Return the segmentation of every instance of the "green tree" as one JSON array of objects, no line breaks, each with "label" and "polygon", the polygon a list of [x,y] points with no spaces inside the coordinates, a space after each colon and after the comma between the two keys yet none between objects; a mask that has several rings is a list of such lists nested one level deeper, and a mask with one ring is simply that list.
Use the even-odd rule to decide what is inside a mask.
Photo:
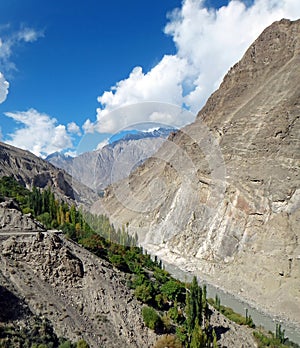
[{"label": "green tree", "polygon": [[219,312],[220,310],[220,308],[221,304],[219,296],[216,294],[215,299],[215,307]]},{"label": "green tree", "polygon": [[60,344],[58,348],[72,348],[72,344],[71,341],[67,340],[61,343]]},{"label": "green tree", "polygon": [[281,325],[282,324],[276,324],[275,338],[279,340],[282,344],[284,343],[286,339],[285,336],[285,330],[282,330]]},{"label": "green tree", "polygon": [[217,336],[215,331],[214,328],[212,332],[213,344],[213,348],[218,348],[217,340]]},{"label": "green tree", "polygon": [[200,326],[202,324],[203,300],[203,295],[201,287],[199,287],[197,280],[197,279],[194,275],[192,282],[190,286],[187,290],[186,299],[186,315],[187,327],[189,335],[190,336],[191,336],[197,320]]},{"label": "green tree", "polygon": [[179,295],[180,295],[183,293],[183,289],[184,289],[181,283],[178,281],[172,279],[163,284],[161,288],[161,293],[168,299],[172,301],[174,301],[178,299]]},{"label": "green tree", "polygon": [[70,221],[75,227],[76,221],[76,208],[74,204],[73,204],[70,209],[70,220],[72,221]]},{"label": "green tree", "polygon": [[192,332],[190,347],[191,348],[199,348],[206,347],[207,341],[207,337],[205,333],[201,328],[199,324],[198,319],[196,319],[194,328]]}]

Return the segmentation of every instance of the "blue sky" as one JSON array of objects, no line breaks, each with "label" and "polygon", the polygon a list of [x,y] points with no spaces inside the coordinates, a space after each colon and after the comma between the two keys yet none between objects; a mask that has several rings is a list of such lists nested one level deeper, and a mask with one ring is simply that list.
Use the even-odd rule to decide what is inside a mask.
[{"label": "blue sky", "polygon": [[99,142],[104,143],[108,136],[132,124],[154,120],[178,127],[191,121],[191,119],[156,114],[145,117],[139,108],[139,114],[132,113],[125,117],[113,111],[124,106],[149,101],[188,107],[194,114],[201,108],[212,91],[217,88],[227,70],[239,59],[249,45],[266,26],[283,17],[295,19],[300,17],[300,5],[298,0],[217,1],[211,0],[155,0],[151,1],[135,0],[126,1],[122,0],[109,1],[95,0],[11,0],[0,2],[0,112],[1,140],[29,150],[40,156],[45,156],[54,151],[75,151],[81,139],[97,131]]}]

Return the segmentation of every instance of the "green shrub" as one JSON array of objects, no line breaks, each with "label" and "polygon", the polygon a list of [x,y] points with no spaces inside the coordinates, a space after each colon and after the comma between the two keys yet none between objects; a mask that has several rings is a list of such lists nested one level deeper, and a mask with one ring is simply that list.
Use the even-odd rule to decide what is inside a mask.
[{"label": "green shrub", "polygon": [[77,348],[89,348],[89,346],[85,340],[82,339],[78,341],[76,347]]},{"label": "green shrub", "polygon": [[109,257],[109,261],[116,267],[121,270],[125,272],[129,269],[128,268],[127,264],[122,256],[117,254],[111,254]]},{"label": "green shrub", "polygon": [[182,348],[182,344],[181,343],[176,336],[172,335],[164,335],[157,341],[155,346],[153,347],[156,348]]},{"label": "green shrub", "polygon": [[58,348],[72,348],[72,343],[68,340],[64,341],[62,344],[61,342]]},{"label": "green shrub", "polygon": [[152,298],[153,292],[153,288],[151,284],[152,283],[143,283],[135,288],[135,294],[136,298],[144,303],[145,303],[149,302]]},{"label": "green shrub", "polygon": [[152,307],[145,306],[142,310],[142,314],[145,325],[151,329],[156,331],[160,329],[162,329],[163,326],[161,317],[160,316]]}]

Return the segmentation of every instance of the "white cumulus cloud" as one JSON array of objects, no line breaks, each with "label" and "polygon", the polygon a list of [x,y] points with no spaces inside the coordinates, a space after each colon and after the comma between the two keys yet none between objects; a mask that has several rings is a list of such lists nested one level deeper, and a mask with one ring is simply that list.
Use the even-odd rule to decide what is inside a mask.
[{"label": "white cumulus cloud", "polygon": [[6,80],[3,74],[0,71],[0,104],[4,102],[6,99],[8,92],[9,84]]},{"label": "white cumulus cloud", "polygon": [[79,136],[81,135],[80,127],[74,122],[71,122],[67,124],[67,129],[69,133],[71,133],[75,134]]},{"label": "white cumulus cloud", "polygon": [[64,125],[57,125],[57,120],[44,113],[40,113],[34,109],[29,109],[28,111],[20,112],[9,112],[5,113],[6,116],[12,118],[17,123],[22,126],[12,134],[10,134],[10,139],[6,139],[7,143],[30,151],[36,155],[41,157],[45,157],[50,154],[57,151],[61,151],[67,148],[71,148],[73,146],[71,136]]},{"label": "white cumulus cloud", "polygon": [[[149,71],[145,73],[141,67],[135,67],[127,78],[118,82],[98,98],[100,105],[97,111],[97,119],[94,125],[89,119],[86,123],[84,130],[89,133],[95,129],[99,132],[115,132],[126,125],[150,120],[149,115],[139,114],[126,115],[126,119],[121,113],[112,111],[123,106],[146,101],[164,102],[188,107],[194,113],[198,112],[212,92],[217,89],[224,75],[232,65],[240,59],[250,44],[256,39],[263,29],[275,21],[283,18],[294,19],[300,18],[300,0],[257,0],[250,6],[246,6],[246,1],[238,0],[231,0],[227,5],[219,9],[205,8],[205,0],[184,0],[181,7],[170,14],[165,29],[165,33],[173,38],[178,52],[174,55],[165,55],[160,62]],[[174,125],[181,126],[192,121],[183,113]],[[174,118],[170,117],[164,121],[172,124]]]}]

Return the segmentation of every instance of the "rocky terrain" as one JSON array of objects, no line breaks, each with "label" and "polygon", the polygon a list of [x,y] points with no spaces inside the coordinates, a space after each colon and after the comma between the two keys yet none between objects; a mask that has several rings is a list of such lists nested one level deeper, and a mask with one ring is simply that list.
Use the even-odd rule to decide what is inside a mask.
[{"label": "rocky terrain", "polygon": [[57,197],[59,197],[70,202],[77,202],[86,206],[90,205],[97,197],[95,193],[92,190],[75,180],[68,174],[64,171],[59,169],[47,162],[27,151],[19,149],[10,145],[0,142],[0,177],[6,176],[10,176],[14,178],[25,187],[30,189],[34,186],[41,189],[50,186]]},{"label": "rocky terrain", "polygon": [[79,181],[97,192],[99,192],[111,184],[125,178],[137,167],[156,152],[170,133],[172,129],[160,128],[150,132],[139,132],[124,135],[121,139],[117,140],[110,144],[105,146],[99,150],[84,153],[74,158],[58,153],[50,155],[45,159],[57,167],[63,169]]},{"label": "rocky terrain", "polygon": [[116,226],[127,225],[130,232],[138,234],[139,240],[145,247],[170,263],[199,274],[200,276],[270,313],[278,315],[300,325],[300,176],[300,21],[281,20],[268,27],[249,48],[240,62],[231,68],[217,91],[208,99],[207,103],[199,113],[195,122],[169,137],[154,158],[148,160],[125,180],[108,188],[104,196],[93,207],[93,212],[105,212]]},{"label": "rocky terrain", "polygon": [[[0,323],[17,321],[19,325],[31,315],[35,314],[50,319],[57,335],[66,337],[73,340],[83,338],[93,347],[152,347],[159,337],[152,331],[144,326],[141,314],[142,305],[136,300],[131,290],[127,289],[125,276],[105,261],[95,256],[60,234],[40,232],[32,235],[22,236],[13,236],[3,240],[0,244],[0,261],[1,265],[0,276],[0,304],[2,297],[11,302],[14,309],[13,313],[9,310],[0,314]],[[256,347],[251,329],[232,323],[221,314],[214,310],[211,321],[215,328],[221,347]]]},{"label": "rocky terrain", "polygon": [[21,210],[17,202],[11,199],[5,201],[0,203],[0,234],[4,232],[10,231],[17,232],[39,231],[43,231],[46,229],[40,223],[32,218],[30,214],[22,214]]},{"label": "rocky terrain", "polygon": [[124,277],[107,264],[76,245],[56,235],[40,233],[26,237],[22,236],[11,237],[2,243],[1,252],[1,273],[4,278],[14,285],[20,297],[24,299],[33,313],[45,316],[52,322],[58,335],[75,340],[82,336],[92,347],[133,347],[150,346],[154,341],[155,335],[143,325],[140,312],[140,306],[126,287]]}]

